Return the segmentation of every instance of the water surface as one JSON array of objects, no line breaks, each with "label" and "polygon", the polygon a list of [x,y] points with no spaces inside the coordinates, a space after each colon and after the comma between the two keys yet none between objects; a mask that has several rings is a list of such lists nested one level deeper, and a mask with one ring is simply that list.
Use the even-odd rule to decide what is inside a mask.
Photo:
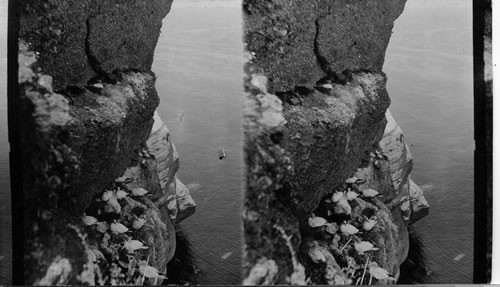
[{"label": "water surface", "polygon": [[[240,5],[240,1],[174,1],[170,12],[164,21],[161,35],[156,49],[153,70],[158,77],[156,85],[161,101],[158,110],[169,129],[180,156],[180,168],[178,175],[184,183],[199,183],[202,187],[191,193],[198,206],[195,214],[181,223],[193,245],[195,256],[200,262],[199,266],[206,276],[201,284],[240,284],[241,257],[242,247],[241,212],[243,193],[242,125],[243,73],[243,53]],[[227,149],[227,157],[220,161],[218,151],[221,147]]]},{"label": "water surface", "polygon": [[427,266],[433,274],[420,278],[426,283],[472,283],[473,265],[473,176],[474,172],[473,159],[474,144],[473,137],[473,69],[472,42],[472,1],[468,0],[408,0],[404,12],[396,22],[386,55],[384,69],[388,77],[388,90],[392,100],[390,109],[403,130],[414,158],[413,178],[424,190],[426,198],[431,206],[429,215],[414,225],[415,230],[419,236],[428,260]]}]

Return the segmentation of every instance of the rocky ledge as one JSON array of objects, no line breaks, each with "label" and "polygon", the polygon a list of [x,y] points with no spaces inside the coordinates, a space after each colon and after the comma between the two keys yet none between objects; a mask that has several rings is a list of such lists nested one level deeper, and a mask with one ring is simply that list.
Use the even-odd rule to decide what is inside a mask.
[{"label": "rocky ledge", "polygon": [[381,70],[393,23],[402,11],[405,1],[367,1],[356,3],[349,1],[334,1],[290,2],[277,0],[268,2],[244,1],[245,38],[250,57],[247,65],[245,119],[245,161],[247,165],[247,186],[244,207],[245,252],[244,257],[244,284],[329,284],[394,284],[399,276],[399,267],[408,255],[409,242],[407,227],[427,214],[429,207],[422,192],[411,178],[412,157],[401,130],[388,111],[390,100],[386,90],[386,76]]},{"label": "rocky ledge", "polygon": [[25,1],[17,7],[20,12],[19,72],[20,126],[22,157],[24,233],[25,284],[49,285],[64,284],[117,285],[134,284],[162,284],[167,264],[174,254],[176,246],[175,225],[194,213],[196,205],[190,195],[189,190],[176,176],[179,165],[179,158],[167,128],[155,112],[160,100],[154,87],[156,79],[150,68],[162,20],[170,9],[171,1],[66,1],[49,0],[45,1]]}]

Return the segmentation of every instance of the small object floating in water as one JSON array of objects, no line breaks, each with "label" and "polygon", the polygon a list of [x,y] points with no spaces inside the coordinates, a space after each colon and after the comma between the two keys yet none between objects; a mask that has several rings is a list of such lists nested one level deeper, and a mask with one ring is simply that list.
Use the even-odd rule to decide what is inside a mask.
[{"label": "small object floating in water", "polygon": [[228,252],[224,254],[220,257],[225,260],[226,259],[230,257],[233,253],[232,252]]},{"label": "small object floating in water", "polygon": [[364,197],[374,197],[378,195],[379,193],[379,192],[373,189],[367,188],[362,191]]},{"label": "small object floating in water", "polygon": [[458,261],[462,259],[462,258],[466,255],[462,253],[460,254],[455,257],[454,258],[455,261]]},{"label": "small object floating in water", "polygon": [[225,158],[226,156],[226,150],[223,146],[220,150],[219,148],[218,154],[219,156],[219,160],[221,160]]},{"label": "small object floating in water", "polygon": [[317,217],[313,215],[313,217],[309,217],[308,222],[309,226],[313,228],[318,227],[320,227],[326,224],[327,222],[327,220],[321,217]]},{"label": "small object floating in water", "polygon": [[179,118],[179,122],[182,122],[184,115],[181,111],[179,114],[178,112]]}]

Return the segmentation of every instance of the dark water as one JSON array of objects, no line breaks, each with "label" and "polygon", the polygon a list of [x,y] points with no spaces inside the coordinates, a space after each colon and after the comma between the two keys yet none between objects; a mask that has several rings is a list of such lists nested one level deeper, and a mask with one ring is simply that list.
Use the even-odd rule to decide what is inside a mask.
[{"label": "dark water", "polygon": [[[390,109],[403,130],[414,157],[414,169],[412,175],[415,181],[424,189],[425,195],[431,206],[430,214],[414,225],[414,231],[417,233],[427,258],[427,267],[434,273],[420,278],[424,283],[472,283],[473,261],[473,153],[474,149],[473,132],[473,68],[472,45],[472,0],[408,0],[404,12],[396,22],[393,34],[386,55],[384,69],[388,77],[388,88],[392,101]],[[456,257],[464,253],[462,258]]]},{"label": "dark water", "polygon": [[[242,249],[241,210],[243,193],[242,124],[242,105],[243,53],[240,6],[240,1],[174,1],[171,11],[164,21],[161,35],[156,49],[153,70],[158,78],[156,85],[161,101],[158,110],[169,129],[180,156],[180,169],[178,174],[183,183],[199,183],[202,188],[191,193],[198,205],[196,213],[181,224],[193,246],[195,256],[200,262],[199,266],[206,276],[201,280],[201,284],[240,284],[241,256]],[[228,150],[226,159],[218,160],[218,149],[223,147]]]}]

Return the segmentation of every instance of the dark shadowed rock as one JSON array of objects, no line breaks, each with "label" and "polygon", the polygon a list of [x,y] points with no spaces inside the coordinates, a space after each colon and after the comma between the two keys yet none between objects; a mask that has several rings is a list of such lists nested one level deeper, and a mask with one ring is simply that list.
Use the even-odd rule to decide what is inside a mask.
[{"label": "dark shadowed rock", "polygon": [[[77,152],[71,148],[71,140],[68,136],[67,126],[74,120],[70,113],[69,101],[61,95],[51,92],[50,79],[34,72],[31,68],[35,61],[35,54],[21,41],[19,58],[20,112],[25,117],[20,126],[22,155],[23,195],[23,200],[24,232],[24,247],[25,283],[30,284],[36,283],[43,284],[78,284],[84,281],[76,281],[76,277],[84,272],[83,266],[87,261],[85,245],[79,235],[80,229],[74,224],[79,220],[68,215],[75,200],[69,196],[70,190],[70,182],[76,178],[80,162],[77,156]],[[61,272],[50,272],[50,266],[55,266]]]},{"label": "dark shadowed rock", "polygon": [[[35,54],[21,41],[19,61],[20,67],[19,72],[21,111],[23,118],[21,129],[21,144],[22,148],[25,233],[25,267],[27,283],[44,282],[48,284],[74,284],[89,283],[89,269],[85,233],[81,228],[81,218],[94,197],[121,175],[140,158],[138,154],[148,138],[153,122],[153,113],[158,104],[153,75],[146,73],[133,73],[123,74],[120,82],[115,85],[105,84],[103,89],[97,93],[86,91],[69,99],[62,95],[53,92],[50,76],[34,72]],[[50,273],[50,266],[55,266],[66,275],[55,275]],[[144,238],[152,237],[149,241],[158,239],[156,235],[151,233]],[[169,242],[161,242],[162,250],[168,247]],[[154,224],[160,224],[159,214],[156,210],[156,220]],[[167,263],[168,258],[161,257],[159,262]],[[156,186],[160,186],[156,175]]]},{"label": "dark shadowed rock", "polygon": [[134,1],[115,0],[107,1],[86,0],[78,1],[45,0],[41,1],[29,0],[20,2],[20,27],[19,36],[30,44],[31,49],[39,53],[38,67],[54,78],[54,90],[62,90],[69,86],[86,86],[88,81],[95,76],[109,76],[116,71],[149,71],[152,63],[154,51],[163,19],[169,11],[172,0],[163,1],[159,0],[149,1],[144,0]]},{"label": "dark shadowed rock", "polygon": [[[374,279],[373,284],[393,284],[399,276],[400,265],[407,256],[409,247],[407,225],[425,214],[426,203],[421,191],[409,177],[412,165],[411,156],[394,122],[387,125],[385,114],[390,102],[386,89],[386,79],[382,69],[385,53],[395,20],[404,8],[405,0],[361,1],[338,0],[334,1],[251,1],[243,2],[245,25],[245,41],[250,55],[245,86],[248,93],[245,111],[245,160],[247,168],[244,218],[245,246],[244,284],[372,284],[371,276],[364,276],[367,264],[385,269],[395,278]],[[376,245],[376,249],[364,254],[355,249],[359,242]],[[362,232],[350,233],[338,230],[342,224],[348,224]],[[315,219],[328,225],[311,226]],[[333,193],[342,195],[342,200],[332,198]],[[378,193],[377,197],[371,197],[370,192]]]},{"label": "dark shadowed rock", "polygon": [[169,11],[171,6],[172,0],[139,0],[133,1],[114,0],[110,1],[96,1],[90,2],[96,7],[88,17],[88,36],[87,40],[88,51],[88,55],[97,72],[101,72],[109,74],[115,71],[132,70],[146,71],[150,70],[153,60],[154,52],[160,32],[162,21]]},{"label": "dark shadowed rock", "polygon": [[365,70],[378,72],[382,70],[385,53],[391,35],[394,22],[403,10],[406,0],[392,0],[382,1],[378,0],[358,1],[345,0],[341,1],[332,1],[324,0],[320,2],[317,26],[316,50],[322,66],[328,73],[341,73],[346,70],[353,71]]},{"label": "dark shadowed rock", "polygon": [[254,53],[253,61],[265,74],[269,79],[271,92],[293,90],[295,86],[313,86],[318,80],[326,75],[320,66],[314,50],[314,44],[316,36],[316,23],[318,7],[318,1],[292,1],[276,0],[270,1],[261,0],[257,1],[244,1],[243,7],[244,15],[244,35],[248,50]]},{"label": "dark shadowed rock", "polygon": [[274,94],[256,93],[247,97],[244,110],[245,118],[245,139],[244,152],[247,169],[252,172],[246,172],[246,190],[245,194],[243,216],[245,242],[243,272],[244,284],[254,285],[265,282],[277,284],[305,284],[305,275],[303,265],[298,261],[297,254],[301,239],[297,217],[294,213],[294,204],[291,199],[291,190],[285,179],[293,175],[293,168],[289,152],[281,144],[273,142],[272,135],[281,134],[285,131],[286,121],[283,116],[282,103]]},{"label": "dark shadowed rock", "polygon": [[270,79],[270,92],[280,92],[293,90],[297,86],[313,87],[316,82],[327,75],[336,75],[341,77],[345,71],[365,71],[380,72],[384,61],[385,50],[392,32],[393,23],[403,10],[406,0],[382,0],[359,1],[341,0],[333,1],[325,0],[303,1],[294,1],[275,0],[271,1],[244,1],[245,39],[248,50],[253,53],[252,62]]},{"label": "dark shadowed rock", "polygon": [[116,85],[105,85],[99,94],[88,91],[82,95],[74,96],[70,112],[74,120],[66,127],[68,135],[72,140],[72,149],[78,153],[80,162],[78,176],[71,185],[71,195],[76,198],[73,209],[83,210],[82,208],[94,194],[93,193],[103,188],[109,181],[122,175],[126,168],[132,164],[132,160],[138,160],[137,153],[148,139],[153,122],[153,115],[159,100],[154,87],[154,78],[150,73],[133,73],[124,74],[121,82]]},{"label": "dark shadowed rock", "polygon": [[285,135],[285,146],[292,156],[295,172],[294,176],[290,181],[294,189],[293,196],[300,202],[300,206],[304,211],[309,212],[316,207],[320,199],[334,187],[341,183],[356,170],[367,151],[381,139],[386,122],[385,117],[385,110],[389,105],[390,101],[385,88],[385,78],[379,74],[362,73],[354,76],[354,81],[344,85],[334,85],[326,94],[316,91],[306,97],[300,98],[300,105],[284,105],[284,115],[288,123]]}]

